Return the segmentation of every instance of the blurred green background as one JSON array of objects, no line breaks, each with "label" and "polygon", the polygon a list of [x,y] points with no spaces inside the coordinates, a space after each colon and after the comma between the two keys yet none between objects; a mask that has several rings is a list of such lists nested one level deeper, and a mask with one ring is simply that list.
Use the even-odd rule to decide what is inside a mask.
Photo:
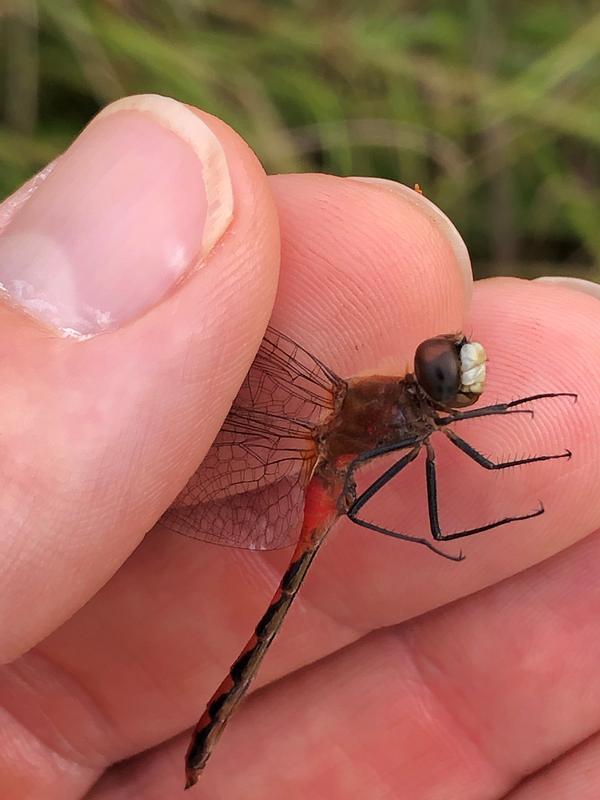
[{"label": "blurred green background", "polygon": [[343,175],[377,175],[420,186],[456,223],[471,251],[477,274],[567,274],[600,279],[599,159],[600,127],[600,15],[597,2],[555,0],[490,2],[315,0],[91,0],[0,0],[0,195],[6,194],[64,149],[100,106],[124,94],[155,91],[195,104],[223,118],[247,139],[269,171],[323,171]]}]

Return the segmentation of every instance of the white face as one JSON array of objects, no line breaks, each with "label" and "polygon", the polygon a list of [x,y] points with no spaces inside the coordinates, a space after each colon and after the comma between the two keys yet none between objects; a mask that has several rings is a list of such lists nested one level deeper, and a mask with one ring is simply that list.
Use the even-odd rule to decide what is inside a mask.
[{"label": "white face", "polygon": [[486,374],[486,362],[487,356],[484,348],[480,343],[474,342],[470,342],[463,345],[460,350],[461,372],[461,384],[460,391],[473,394],[480,394],[484,391]]}]

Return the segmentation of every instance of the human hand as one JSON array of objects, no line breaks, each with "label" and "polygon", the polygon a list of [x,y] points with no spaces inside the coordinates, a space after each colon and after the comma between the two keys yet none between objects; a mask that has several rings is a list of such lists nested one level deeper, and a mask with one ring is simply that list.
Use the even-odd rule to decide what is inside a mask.
[{"label": "human hand", "polygon": [[[496,278],[472,286],[468,258],[456,231],[427,201],[401,186],[316,175],[287,175],[267,179],[243,142],[224,123],[165,99],[97,119],[37,187],[0,206],[0,280],[45,326],[6,303],[0,310],[3,347],[0,443],[3,468],[0,615],[2,626],[0,694],[5,716],[0,754],[1,797],[105,800],[180,797],[188,729],[263,612],[289,554],[236,551],[189,541],[157,528],[135,549],[206,453],[246,371],[272,311],[282,237],[281,279],[272,321],[342,375],[404,372],[419,340],[461,328],[485,345],[490,359],[486,403],[546,391],[577,391],[579,402],[547,401],[527,416],[462,423],[472,444],[497,457],[573,450],[573,458],[490,475],[443,445],[438,446],[442,521],[452,529],[530,510],[543,499],[545,515],[465,541],[466,562],[457,564],[340,522],[320,554],[259,676],[256,691],[231,723],[194,792],[198,798],[454,798],[536,799],[561,786],[558,796],[596,797],[600,786],[598,759],[600,555],[598,492],[600,309],[598,299],[565,286]],[[427,531],[423,470],[415,465],[378,503],[377,513],[398,530]],[[82,341],[57,334],[52,325],[96,334],[108,320],[105,333]],[[23,295],[20,279],[34,288]]]}]

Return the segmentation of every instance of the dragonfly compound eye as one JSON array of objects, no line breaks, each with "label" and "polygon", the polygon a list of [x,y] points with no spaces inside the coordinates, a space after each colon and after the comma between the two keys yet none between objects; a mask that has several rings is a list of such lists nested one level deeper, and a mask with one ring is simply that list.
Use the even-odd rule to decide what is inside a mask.
[{"label": "dragonfly compound eye", "polygon": [[420,386],[436,405],[451,408],[459,408],[473,404],[483,391],[485,383],[485,369],[486,356],[484,348],[477,342],[467,342],[464,338],[450,335],[435,337],[424,341],[418,346],[415,356],[415,375]]}]

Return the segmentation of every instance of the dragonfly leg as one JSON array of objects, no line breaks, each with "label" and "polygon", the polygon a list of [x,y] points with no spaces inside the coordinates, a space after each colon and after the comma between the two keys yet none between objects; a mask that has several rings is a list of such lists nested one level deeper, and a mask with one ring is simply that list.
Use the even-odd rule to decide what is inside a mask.
[{"label": "dragonfly leg", "polygon": [[353,461],[350,466],[349,471],[351,473],[355,472],[357,468],[363,465],[368,461],[390,453],[399,451],[422,443],[424,437],[420,436],[413,436],[402,440],[398,441],[369,450],[359,454]]},{"label": "dragonfly leg", "polygon": [[[403,469],[416,458],[422,446],[420,442],[387,470],[376,480],[351,504],[346,513],[350,520],[354,523],[369,530],[404,541],[408,541],[423,545],[437,554],[454,561],[462,561],[464,557],[461,552],[457,555],[448,554],[437,548],[434,543],[427,539],[394,531],[365,520],[358,516],[360,509],[384,486]],[[352,466],[349,471],[350,477],[352,472]]]},{"label": "dragonfly leg", "polygon": [[567,450],[560,454],[542,455],[500,462],[495,462],[489,459],[452,431],[444,428],[443,432],[454,445],[482,467],[489,470],[503,469],[531,463],[566,458],[570,458],[572,455],[571,451]]},{"label": "dragonfly leg", "polygon": [[[442,534],[438,516],[436,469],[435,465],[435,454],[431,445],[427,442],[426,476],[430,527],[433,538],[437,541],[449,541],[474,535],[512,522],[524,520],[541,515],[544,511],[544,506],[540,503],[537,509],[526,514],[515,516],[509,516],[484,525],[447,534]],[[487,468],[500,468],[511,466],[510,462],[497,465]],[[524,463],[522,461],[512,463]],[[544,460],[534,458],[533,460]]]},{"label": "dragonfly leg", "polygon": [[[351,513],[355,514],[384,486],[410,463],[416,458],[421,448],[420,442],[375,480],[358,498],[354,497],[347,512],[348,516],[352,518]],[[365,462],[363,458],[359,456],[350,466],[346,480],[346,488],[352,488],[355,494],[354,472],[359,465]]]},{"label": "dragonfly leg", "polygon": [[[560,393],[545,393],[529,396],[505,403],[501,403],[483,407],[467,411],[456,411],[442,418],[436,417],[436,423],[441,426],[444,426],[457,421],[492,415],[502,415],[516,412],[512,410],[524,404],[544,399],[548,399],[560,397],[569,397],[577,401],[577,393]],[[519,410],[515,413],[522,413],[521,412],[533,414],[532,410]]]},{"label": "dragonfly leg", "polygon": [[417,446],[415,453],[408,461],[401,460],[394,465],[377,481],[368,488],[366,492],[372,491],[370,495],[366,497],[361,506],[379,489],[373,487],[381,487],[409,463],[416,456],[422,443],[422,438],[415,436],[387,445],[370,450],[357,455],[348,468],[344,484],[344,492],[348,508],[357,502],[356,493],[356,484],[354,478],[356,471],[368,461],[390,453]]}]

